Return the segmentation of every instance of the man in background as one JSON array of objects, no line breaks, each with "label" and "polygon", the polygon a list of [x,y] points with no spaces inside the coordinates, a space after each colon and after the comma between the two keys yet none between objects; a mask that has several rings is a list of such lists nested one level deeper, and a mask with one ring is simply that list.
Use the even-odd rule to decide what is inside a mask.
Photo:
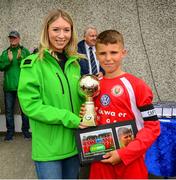
[{"label": "man in background", "polygon": [[[7,132],[4,140],[8,141],[13,140],[13,136],[15,131],[14,118],[14,108],[17,96],[17,91],[20,72],[20,64],[22,59],[26,57],[30,54],[29,50],[24,47],[20,45],[20,36],[19,32],[15,31],[11,31],[8,36],[10,45],[7,49],[3,51],[0,57],[0,70],[4,72],[4,81],[3,88],[4,92],[5,108],[6,124]],[[29,123],[28,118],[24,115],[22,111],[21,110],[22,122],[22,130],[24,137],[28,139],[32,137],[29,131]]]},{"label": "man in background", "polygon": [[81,59],[79,62],[79,63],[81,67],[81,75],[87,74],[91,74],[96,75],[100,77],[103,75],[104,71],[100,66],[98,60],[96,58],[95,50],[95,46],[97,35],[97,29],[95,27],[91,26],[89,27],[87,27],[84,31],[84,39],[79,42],[78,45],[78,53],[83,54],[86,56],[85,59]]}]

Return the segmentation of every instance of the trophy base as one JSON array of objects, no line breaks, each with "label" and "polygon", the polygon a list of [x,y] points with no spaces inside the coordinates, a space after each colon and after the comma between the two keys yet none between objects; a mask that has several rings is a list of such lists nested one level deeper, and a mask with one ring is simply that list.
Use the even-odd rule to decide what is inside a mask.
[{"label": "trophy base", "polygon": [[83,120],[82,123],[83,125],[88,126],[96,126],[96,124],[94,120]]},{"label": "trophy base", "polygon": [[94,108],[94,102],[90,101],[86,101],[88,102],[85,102],[86,112],[84,116],[82,121],[83,125],[88,126],[96,126],[96,120],[95,122],[96,118],[96,114]]}]

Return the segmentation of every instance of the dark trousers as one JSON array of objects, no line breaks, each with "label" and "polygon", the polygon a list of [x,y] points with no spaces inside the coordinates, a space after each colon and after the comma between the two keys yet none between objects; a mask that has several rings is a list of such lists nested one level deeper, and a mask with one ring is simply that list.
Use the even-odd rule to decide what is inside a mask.
[{"label": "dark trousers", "polygon": [[86,165],[82,165],[80,168],[79,179],[89,179],[90,168],[90,164],[84,164]]},{"label": "dark trousers", "polygon": [[[17,96],[17,91],[6,91],[4,92],[5,104],[5,109],[6,121],[7,133],[13,134],[15,130],[14,119],[14,108]],[[21,129],[23,133],[27,132],[29,129],[29,121],[28,119],[21,110],[22,123],[22,127]]]}]

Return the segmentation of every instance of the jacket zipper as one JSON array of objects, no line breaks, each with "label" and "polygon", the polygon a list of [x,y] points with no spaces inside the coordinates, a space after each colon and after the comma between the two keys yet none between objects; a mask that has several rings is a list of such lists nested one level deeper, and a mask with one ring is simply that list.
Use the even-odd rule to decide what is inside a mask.
[{"label": "jacket zipper", "polygon": [[71,93],[69,82],[67,76],[64,74],[67,81],[69,91],[69,95],[70,99],[72,112],[74,113],[73,105]]},{"label": "jacket zipper", "polygon": [[[64,75],[67,81],[69,91],[69,95],[70,99],[72,112],[74,113],[73,104],[71,94],[69,82],[67,77],[64,72]],[[58,77],[60,81],[62,88],[62,92],[64,95],[64,90],[63,85],[61,79],[62,78],[60,78],[58,73],[55,74],[58,76]],[[55,58],[57,63],[59,64],[56,58]],[[60,65],[59,66],[60,68]]]},{"label": "jacket zipper", "polygon": [[62,89],[62,94],[64,94],[64,91],[63,84],[60,77],[58,73],[56,73],[57,76],[60,82]]},{"label": "jacket zipper", "polygon": [[[70,87],[68,79],[66,75],[64,74],[65,77],[67,82],[69,91],[69,95],[71,106],[72,112],[74,112],[72,99]],[[64,91],[63,84],[60,77],[58,73],[56,73],[57,76],[61,84],[62,90],[62,94],[64,94]]]}]

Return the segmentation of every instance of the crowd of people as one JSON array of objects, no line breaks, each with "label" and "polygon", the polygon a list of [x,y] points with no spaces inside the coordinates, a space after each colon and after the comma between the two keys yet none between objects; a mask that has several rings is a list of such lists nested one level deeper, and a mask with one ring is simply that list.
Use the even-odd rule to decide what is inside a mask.
[{"label": "crowd of people", "polygon": [[[38,179],[78,179],[81,169],[75,137],[75,130],[79,128],[83,129],[90,128],[80,122],[85,112],[85,98],[79,90],[78,85],[81,76],[87,74],[92,74],[97,76],[100,80],[100,93],[95,99],[95,105],[97,108],[97,125],[114,123],[120,121],[125,121],[133,119],[137,123],[138,131],[136,137],[123,147],[106,153],[101,161],[91,163],[89,175],[88,176],[92,179],[142,178],[147,178],[148,175],[144,160],[144,155],[146,151],[156,139],[159,136],[160,130],[159,122],[156,114],[147,113],[155,110],[152,104],[153,95],[151,90],[147,84],[142,80],[128,73],[123,71],[121,67],[123,59],[127,53],[124,47],[123,35],[116,30],[107,30],[98,34],[97,29],[91,26],[85,29],[83,40],[77,43],[76,38],[75,27],[72,19],[68,13],[59,9],[55,9],[48,14],[44,21],[40,39],[40,44],[34,53],[30,54],[28,49],[20,45],[20,36],[19,32],[15,31],[10,32],[8,37],[10,45],[7,49],[3,51],[0,57],[0,70],[4,72],[4,89],[5,109],[7,132],[4,140],[13,140],[14,130],[14,107],[16,98],[18,97],[20,105],[22,120],[22,131],[25,138],[31,138],[31,134],[29,131],[29,121],[32,134],[32,156],[36,169]],[[104,110],[111,113],[102,114]]]}]

